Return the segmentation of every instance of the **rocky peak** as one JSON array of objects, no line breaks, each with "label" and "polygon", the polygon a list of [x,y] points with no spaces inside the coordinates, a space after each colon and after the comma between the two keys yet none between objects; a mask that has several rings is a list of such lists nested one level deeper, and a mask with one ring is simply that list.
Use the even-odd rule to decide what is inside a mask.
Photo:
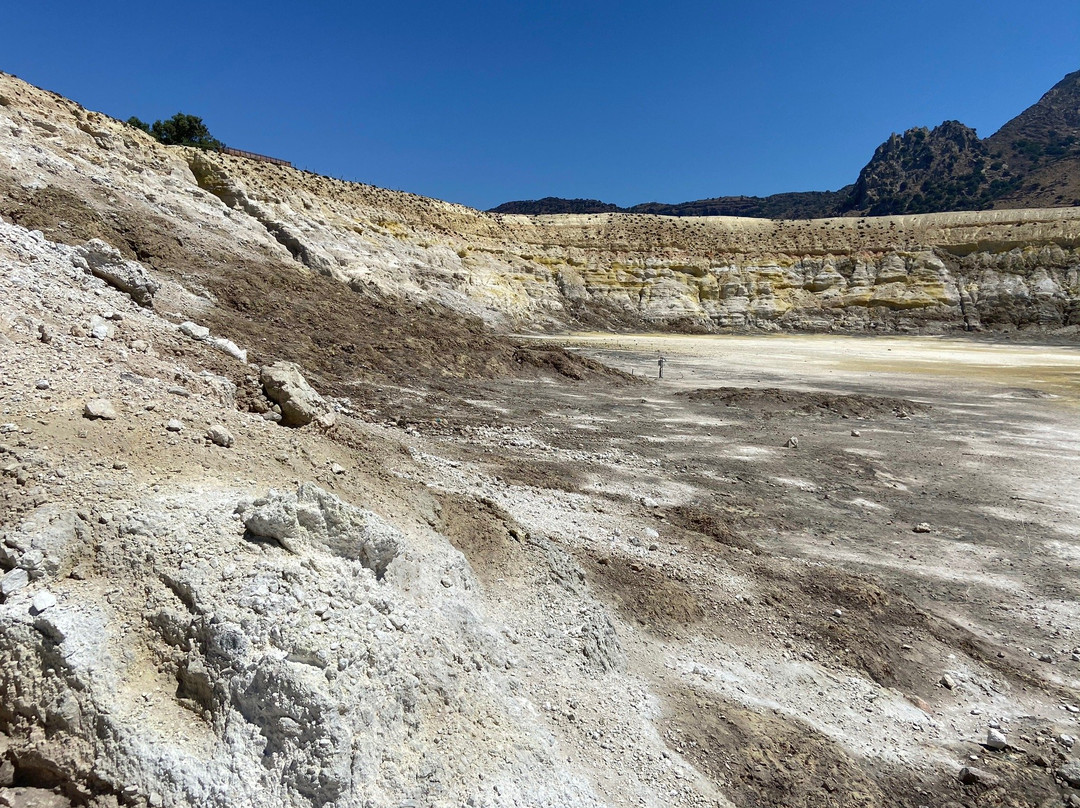
[{"label": "rocky peak", "polygon": [[1080,70],[1068,75],[1052,88],[1035,104],[1007,123],[985,142],[994,160],[1003,162],[1017,176],[1023,178],[1014,191],[1002,200],[1006,205],[1035,204],[1046,206],[1077,204],[1080,197]]},{"label": "rocky peak", "polygon": [[1046,146],[1060,145],[1071,139],[1074,143],[1080,139],[1080,70],[1066,76],[1046,93],[1038,102],[1008,122],[997,132],[986,141],[991,148],[1011,147],[1016,140],[1025,140]]},{"label": "rocky peak", "polygon": [[902,136],[894,133],[878,147],[869,163],[861,171],[845,209],[876,215],[926,212],[949,209],[955,210],[976,209],[987,205],[992,181],[1007,178],[1002,166],[991,168],[987,149],[974,130],[955,120],[949,120],[932,129],[921,127],[909,129]]}]

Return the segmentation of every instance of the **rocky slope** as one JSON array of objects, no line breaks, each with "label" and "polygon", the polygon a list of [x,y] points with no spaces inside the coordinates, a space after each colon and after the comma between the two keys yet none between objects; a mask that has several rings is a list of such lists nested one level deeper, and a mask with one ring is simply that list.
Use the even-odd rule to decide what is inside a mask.
[{"label": "rocky slope", "polygon": [[[278,265],[345,283],[369,300],[393,297],[482,318],[501,327],[564,328],[572,324],[629,327],[896,330],[1014,329],[1020,326],[1069,331],[1075,327],[1080,209],[1054,209],[792,222],[722,218],[688,219],[621,214],[539,217],[487,214],[456,205],[329,178],[233,156],[160,146],[137,130],[3,76],[0,134],[0,212],[15,222],[74,245],[98,236],[153,268],[191,280],[203,274],[210,285],[222,265],[239,270]],[[231,292],[230,308],[250,318],[249,303]]]},{"label": "rocky slope", "polygon": [[[298,432],[236,407],[237,384],[211,369],[250,375],[240,350],[190,322],[177,327],[92,275],[84,253],[0,222],[0,343],[7,358],[2,370],[3,508],[0,533],[0,797],[9,805],[280,805],[399,806],[406,797],[427,805],[604,805],[585,774],[556,763],[560,743],[533,718],[536,708],[515,682],[521,664],[515,638],[488,617],[471,568],[436,527],[441,507],[437,493],[410,481],[405,448],[309,392],[319,408],[317,422]],[[555,657],[585,679],[616,664],[619,649],[603,611],[565,595],[565,604],[585,626]],[[155,303],[184,306],[166,285]],[[268,417],[291,409],[267,402]],[[396,514],[396,526],[371,512]]]},{"label": "rocky slope", "polygon": [[975,131],[954,120],[933,128],[915,127],[901,135],[893,134],[876,151],[855,182],[836,191],[783,193],[764,197],[720,197],[676,204],[648,203],[622,208],[595,200],[568,200],[550,197],[542,200],[509,202],[494,208],[493,212],[524,214],[618,212],[679,216],[747,216],[767,218],[800,219],[850,215],[883,215],[970,210],[1080,206],[1080,71],[1067,75],[1037,102],[984,141],[979,139]]}]

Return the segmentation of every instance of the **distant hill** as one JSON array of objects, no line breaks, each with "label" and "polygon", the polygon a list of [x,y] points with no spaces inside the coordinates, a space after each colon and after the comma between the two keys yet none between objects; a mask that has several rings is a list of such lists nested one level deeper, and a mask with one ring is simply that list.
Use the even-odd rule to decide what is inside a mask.
[{"label": "distant hill", "polygon": [[1080,206],[1080,70],[1064,77],[1036,103],[986,139],[980,139],[974,130],[957,121],[946,121],[931,130],[921,126],[889,137],[875,152],[854,183],[836,191],[782,193],[765,197],[727,196],[673,204],[651,202],[624,208],[597,200],[548,198],[542,200],[507,202],[491,212],[533,214],[623,212],[678,216],[739,216],[780,219],[797,219],[852,215],[883,215],[984,209]]},{"label": "distant hill", "polygon": [[622,213],[623,209],[613,204],[591,199],[566,199],[555,197],[548,197],[538,200],[532,200],[508,202],[493,209],[492,212],[512,214],[544,215],[553,214],[576,214],[618,212]]},{"label": "distant hill", "polygon": [[837,191],[788,192],[765,197],[743,196],[721,197],[677,204],[645,203],[630,207],[627,212],[677,216],[739,216],[763,218],[809,219],[828,215],[846,198],[851,186]]}]

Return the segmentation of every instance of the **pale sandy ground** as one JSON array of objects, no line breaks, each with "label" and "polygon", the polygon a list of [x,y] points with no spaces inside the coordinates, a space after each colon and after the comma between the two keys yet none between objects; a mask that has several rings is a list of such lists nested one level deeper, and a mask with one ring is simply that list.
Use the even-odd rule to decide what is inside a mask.
[{"label": "pale sandy ground", "polygon": [[882,395],[942,395],[962,389],[976,395],[1006,394],[1018,387],[1038,390],[1061,398],[1066,404],[1080,405],[1080,347],[971,341],[946,337],[861,337],[821,335],[725,336],[573,334],[564,339],[566,346],[580,348],[627,372],[656,376],[656,356],[665,355],[665,382],[670,386],[684,387],[782,384],[789,388],[851,390]]}]

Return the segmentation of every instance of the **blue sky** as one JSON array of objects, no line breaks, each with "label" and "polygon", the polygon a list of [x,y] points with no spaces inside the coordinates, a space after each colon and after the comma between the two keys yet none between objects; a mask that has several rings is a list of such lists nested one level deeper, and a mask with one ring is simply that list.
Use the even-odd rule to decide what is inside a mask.
[{"label": "blue sky", "polygon": [[215,136],[233,146],[278,156],[306,169],[486,208],[504,201],[545,196],[591,197],[626,205],[646,201],[675,202],[721,195],[834,189],[854,180],[879,143],[892,132],[957,118],[986,136],[1031,104],[1068,72],[1080,69],[1080,4],[1075,0],[1006,1],[722,2],[511,2],[399,0],[388,2],[231,2],[199,4],[13,0],[4,11],[0,69],[119,118],[135,115],[150,121],[181,111],[202,116]]}]

